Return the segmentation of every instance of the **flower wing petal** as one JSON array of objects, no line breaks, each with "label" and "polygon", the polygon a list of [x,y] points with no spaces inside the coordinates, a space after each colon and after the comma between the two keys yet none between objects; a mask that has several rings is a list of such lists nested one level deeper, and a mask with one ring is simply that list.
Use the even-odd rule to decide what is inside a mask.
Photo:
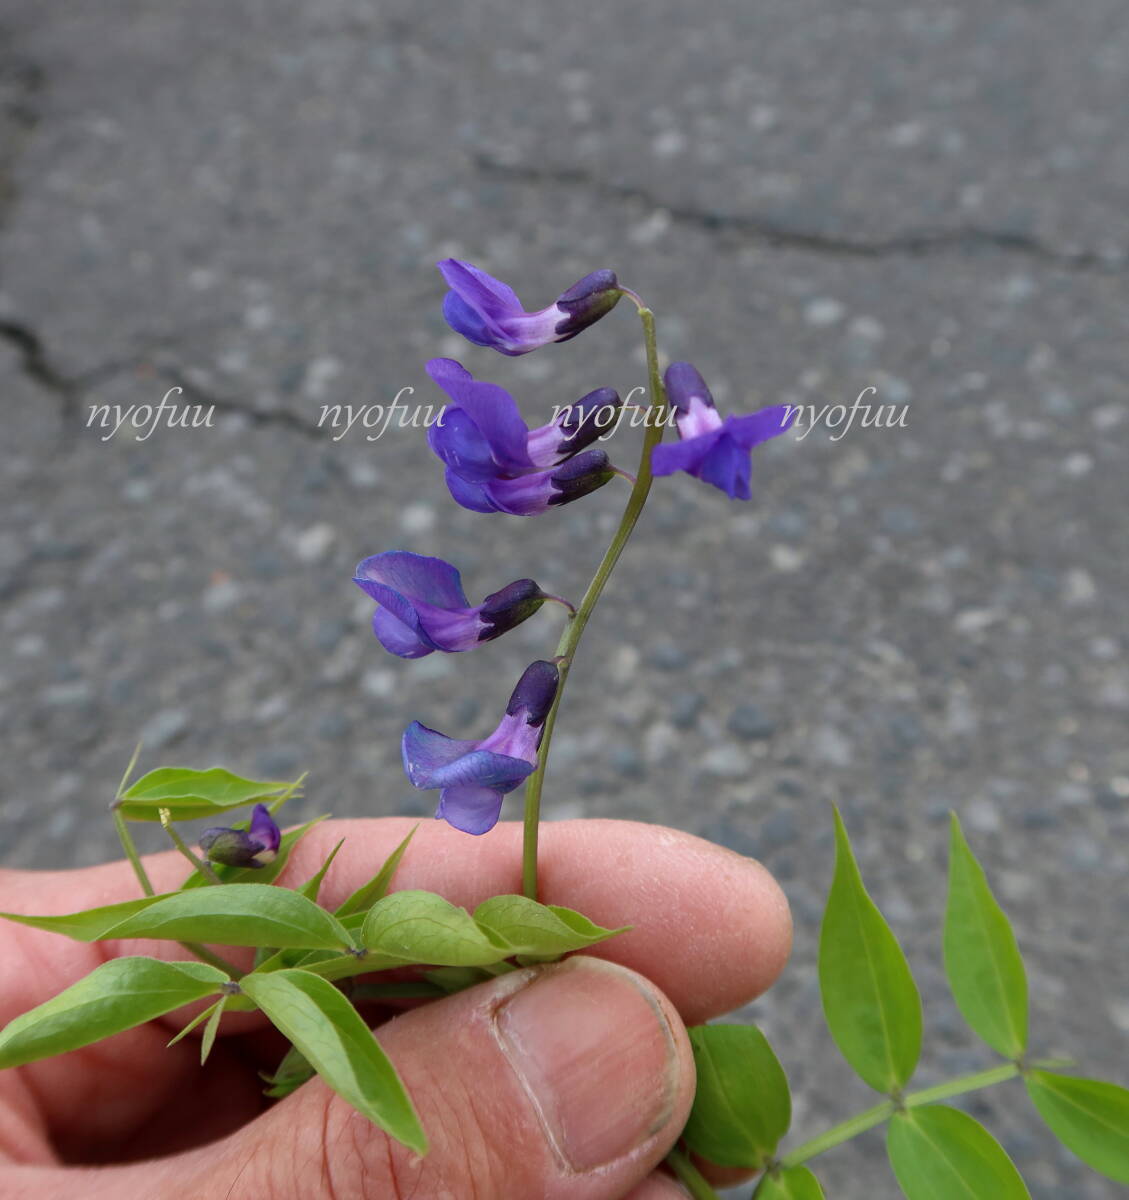
[{"label": "flower wing petal", "polygon": [[478,747],[478,741],[453,739],[414,720],[404,732],[402,739],[402,756],[406,774],[414,787],[425,789],[444,785],[440,782],[430,782],[434,775]]},{"label": "flower wing petal", "polygon": [[681,470],[695,475],[719,435],[712,432],[699,436],[656,446],[652,452],[652,473],[656,476],[667,476]]},{"label": "flower wing petal", "polygon": [[374,613],[372,620],[372,629],[378,640],[385,649],[401,658],[410,659],[420,658],[433,652],[437,647],[422,633],[422,628],[417,620],[414,628],[399,620],[392,611],[383,606],[379,606]]},{"label": "flower wing petal", "polygon": [[767,407],[747,416],[730,416],[726,419],[724,428],[742,448],[748,450],[785,432],[793,424],[796,414],[796,406],[782,405]]},{"label": "flower wing petal", "polygon": [[491,788],[467,786],[457,786],[442,790],[435,817],[444,819],[458,830],[475,835],[481,835],[493,828],[499,817],[503,800],[502,793]]},{"label": "flower wing petal", "polygon": [[715,441],[696,472],[699,478],[727,493],[731,498],[746,500],[750,499],[750,485],[751,463],[750,451],[739,446],[733,437],[724,431]]}]

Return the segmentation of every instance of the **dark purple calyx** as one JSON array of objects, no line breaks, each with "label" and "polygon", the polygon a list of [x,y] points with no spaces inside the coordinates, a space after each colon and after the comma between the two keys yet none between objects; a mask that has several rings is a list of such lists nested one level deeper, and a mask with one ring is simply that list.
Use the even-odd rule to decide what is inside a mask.
[{"label": "dark purple calyx", "polygon": [[478,613],[486,626],[478,635],[479,642],[493,639],[514,628],[538,611],[545,601],[545,595],[533,579],[520,579],[486,597]]},{"label": "dark purple calyx", "polygon": [[549,505],[564,504],[593,492],[608,482],[615,475],[604,450],[594,449],[585,451],[568,460],[552,472],[550,479],[553,491],[548,500]]},{"label": "dark purple calyx", "polygon": [[559,340],[570,338],[603,316],[615,306],[622,294],[615,273],[610,270],[604,269],[590,273],[557,298],[556,307],[565,314],[555,327]]},{"label": "dark purple calyx", "polygon": [[524,711],[526,724],[536,726],[542,725],[552,706],[559,684],[559,672],[555,663],[539,659],[527,667],[514,689],[506,710],[507,714],[512,716]]}]

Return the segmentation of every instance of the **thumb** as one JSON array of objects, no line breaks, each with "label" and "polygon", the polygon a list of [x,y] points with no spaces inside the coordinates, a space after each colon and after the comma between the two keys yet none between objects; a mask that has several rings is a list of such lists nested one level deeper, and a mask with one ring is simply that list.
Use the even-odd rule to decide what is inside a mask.
[{"label": "thumb", "polygon": [[223,1195],[230,1200],[330,1200],[341,1197],[423,1196],[483,1200],[617,1200],[642,1181],[674,1142],[686,1121],[694,1089],[694,1064],[685,1031],[670,1002],[644,978],[624,968],[579,956],[554,966],[518,971],[398,1017],[381,1028],[379,1038],[412,1095],[431,1146],[422,1159],[387,1136],[315,1080],[232,1137],[199,1152],[202,1175],[180,1181],[170,1195]]}]

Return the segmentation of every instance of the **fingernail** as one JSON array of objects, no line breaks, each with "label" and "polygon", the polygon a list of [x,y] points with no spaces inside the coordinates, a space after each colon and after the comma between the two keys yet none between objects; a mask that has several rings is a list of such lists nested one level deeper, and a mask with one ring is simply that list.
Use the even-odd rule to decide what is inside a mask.
[{"label": "fingernail", "polygon": [[635,974],[603,961],[580,957],[543,970],[528,986],[508,999],[495,1015],[495,1027],[501,1046],[537,1109],[548,1138],[564,1162],[575,1172],[586,1172],[624,1157],[660,1130],[673,1113],[679,1070],[677,1044],[656,992]]}]

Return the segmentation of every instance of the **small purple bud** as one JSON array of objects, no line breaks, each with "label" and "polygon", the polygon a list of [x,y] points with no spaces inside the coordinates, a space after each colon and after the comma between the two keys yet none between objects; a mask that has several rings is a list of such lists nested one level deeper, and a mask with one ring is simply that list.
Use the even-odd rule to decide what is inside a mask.
[{"label": "small purple bud", "polygon": [[559,684],[559,671],[556,664],[542,659],[529,664],[512,692],[506,711],[507,715],[513,716],[525,711],[525,724],[536,727],[542,725],[553,704]]},{"label": "small purple bud", "polygon": [[242,868],[262,868],[275,860],[280,845],[281,832],[265,805],[259,804],[254,807],[248,829],[242,830],[225,827],[208,828],[201,835],[198,843],[208,862]]}]

